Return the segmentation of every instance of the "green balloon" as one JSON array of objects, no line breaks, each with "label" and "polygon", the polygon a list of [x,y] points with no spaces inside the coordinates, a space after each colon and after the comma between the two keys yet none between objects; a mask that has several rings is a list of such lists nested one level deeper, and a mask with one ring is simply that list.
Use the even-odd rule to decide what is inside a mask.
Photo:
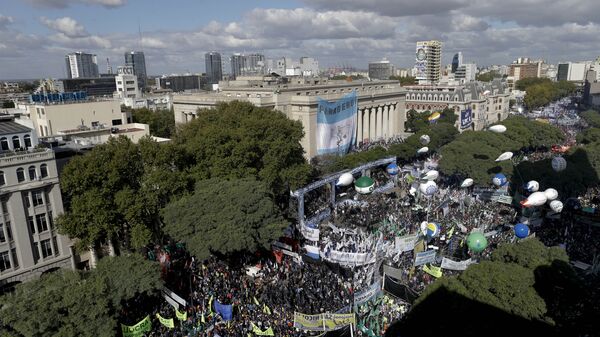
[{"label": "green balloon", "polygon": [[484,250],[487,246],[487,240],[484,235],[478,232],[475,232],[468,235],[467,240],[467,245],[470,250],[476,253],[478,253]]}]

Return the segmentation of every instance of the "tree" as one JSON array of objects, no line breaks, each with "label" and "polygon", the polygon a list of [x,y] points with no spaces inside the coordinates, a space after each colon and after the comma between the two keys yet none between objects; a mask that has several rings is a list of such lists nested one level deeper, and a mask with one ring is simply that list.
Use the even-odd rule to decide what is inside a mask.
[{"label": "tree", "polygon": [[304,151],[300,142],[304,135],[301,122],[288,119],[283,113],[269,109],[257,107],[249,103],[236,101],[229,103],[221,103],[214,109],[199,110],[197,118],[190,123],[184,125],[176,138],[177,143],[181,145],[192,160],[191,174],[198,180],[213,178],[235,179],[251,177],[263,182],[278,196],[286,196],[291,188],[297,188],[307,183],[311,174],[311,168],[304,157]]},{"label": "tree", "polygon": [[71,271],[58,271],[19,285],[14,293],[0,298],[0,302],[4,304],[0,309],[0,326],[18,336],[115,336],[117,332],[119,314],[123,306],[122,304],[135,298],[143,300],[147,296],[157,296],[162,288],[158,264],[144,259],[138,255],[109,258],[100,259],[97,269],[89,272]]},{"label": "tree", "polygon": [[139,109],[132,109],[132,118],[134,123],[139,123],[148,124],[152,135],[159,137],[169,138],[175,135],[175,124],[174,113],[172,110],[162,109],[155,111],[145,108]]},{"label": "tree", "polygon": [[397,76],[392,76],[388,79],[393,80],[397,80],[400,82],[401,86],[406,86],[419,84],[415,77],[407,76],[403,77]]},{"label": "tree", "polygon": [[490,82],[496,78],[501,78],[502,76],[496,71],[490,71],[485,73],[479,74],[476,75],[476,79],[477,81],[486,82]]},{"label": "tree", "polygon": [[270,195],[269,189],[263,183],[251,178],[241,178],[232,180],[211,179],[198,182],[196,189],[193,194],[185,196],[168,204],[163,211],[165,223],[165,232],[177,239],[185,241],[192,254],[201,259],[207,258],[212,252],[224,254],[232,254],[238,252],[253,252],[260,248],[268,248],[271,242],[280,236],[282,232],[288,225]]},{"label": "tree", "polygon": [[588,110],[579,114],[581,118],[582,118],[586,121],[588,125],[594,128],[600,128],[600,114],[598,111],[594,110]]}]

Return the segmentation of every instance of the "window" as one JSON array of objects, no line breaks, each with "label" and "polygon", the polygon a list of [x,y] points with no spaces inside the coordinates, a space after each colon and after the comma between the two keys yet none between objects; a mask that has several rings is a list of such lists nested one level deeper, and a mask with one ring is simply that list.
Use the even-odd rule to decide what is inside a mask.
[{"label": "window", "polygon": [[2,243],[6,242],[6,237],[4,233],[4,225],[0,223],[0,243]]},{"label": "window", "polygon": [[31,180],[35,180],[36,178],[36,170],[35,166],[31,166],[28,168],[29,178]]},{"label": "window", "polygon": [[9,241],[12,241],[13,239],[11,227],[11,225],[10,221],[5,221],[6,230]]},{"label": "window", "polygon": [[32,146],[31,139],[30,135],[25,135],[24,138],[24,143],[26,148],[31,148]]},{"label": "window", "polygon": [[27,192],[23,194],[23,197],[25,202],[26,208],[32,207],[31,206],[31,201],[30,203],[29,193]]},{"label": "window", "polygon": [[44,240],[39,243],[41,244],[42,256],[44,258],[46,258],[52,255],[52,252],[51,243],[49,239],[48,240]]},{"label": "window", "polygon": [[36,206],[42,205],[44,204],[43,199],[43,190],[37,190],[32,193],[33,204],[34,208]]},{"label": "window", "polygon": [[37,242],[33,244],[33,253],[34,261],[35,261],[39,260],[40,256],[39,255],[38,244]]},{"label": "window", "polygon": [[43,213],[35,216],[37,225],[38,233],[41,233],[48,230],[48,225],[46,220],[45,213]]},{"label": "window", "polygon": [[0,186],[6,185],[5,184],[6,182],[5,181],[4,172],[2,171],[0,171]]},{"label": "window", "polygon": [[28,216],[27,219],[27,221],[31,234],[35,234],[36,233],[35,224],[33,217],[34,216]]},{"label": "window", "polygon": [[8,251],[4,252],[0,252],[0,271],[4,271],[11,268],[10,260]]},{"label": "window", "polygon": [[16,252],[16,248],[12,248],[11,251],[12,258],[13,260],[14,268],[17,269],[19,268],[19,265],[17,256]]},{"label": "window", "polygon": [[53,225],[53,216],[52,211],[49,211],[48,214],[48,220],[51,228],[55,227]]},{"label": "window", "polygon": [[59,252],[56,236],[55,235],[52,239],[53,245],[54,253],[56,256],[60,255]]},{"label": "window", "polygon": [[15,150],[19,149],[21,147],[20,145],[20,141],[18,136],[14,136],[12,137],[13,149]]},{"label": "window", "polygon": [[8,151],[9,149],[9,147],[8,142],[6,137],[2,137],[1,139],[0,137],[0,149],[3,151]]},{"label": "window", "polygon": [[18,182],[23,182],[25,180],[24,169],[22,168],[18,168],[16,172],[17,174],[17,178]]},{"label": "window", "polygon": [[44,178],[48,176],[48,173],[47,164],[42,164],[40,167],[40,174],[42,178]]},{"label": "window", "polygon": [[7,200],[8,199],[4,198],[0,200],[0,205],[1,203],[3,213],[7,215],[9,213],[8,211],[8,207]]}]

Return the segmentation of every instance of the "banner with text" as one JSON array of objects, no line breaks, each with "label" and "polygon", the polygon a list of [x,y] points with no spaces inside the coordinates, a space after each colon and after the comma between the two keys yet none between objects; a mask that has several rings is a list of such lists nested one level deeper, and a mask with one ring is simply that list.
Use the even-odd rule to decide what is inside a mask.
[{"label": "banner with text", "polygon": [[152,331],[150,316],[146,316],[143,320],[132,326],[128,326],[121,323],[121,329],[123,337],[138,337],[142,336],[146,332]]},{"label": "banner with text", "polygon": [[356,321],[354,313],[343,314],[331,313],[327,313],[315,315],[311,315],[295,312],[294,315],[294,327],[301,330],[314,331],[331,331],[340,329],[351,324],[356,324]]},{"label": "banner with text", "polygon": [[469,108],[467,108],[467,109],[460,112],[460,125],[461,129],[465,129],[471,126],[472,122],[472,110]]},{"label": "banner with text", "polygon": [[317,153],[320,155],[325,154],[336,153],[342,155],[348,153],[354,143],[358,102],[357,96],[355,91],[334,102],[329,102],[318,97],[317,118]]},{"label": "banner with text", "polygon": [[431,263],[435,262],[436,255],[436,251],[434,250],[427,250],[429,251],[425,251],[417,253],[415,259],[414,266],[419,266],[427,263]]},{"label": "banner with text", "polygon": [[331,262],[346,266],[359,266],[376,262],[376,255],[373,253],[353,253],[337,251],[332,250],[327,252],[323,251],[320,252],[321,258]]},{"label": "banner with text", "polygon": [[174,322],[173,318],[168,319],[164,318],[158,313],[157,312],[156,316],[161,324],[169,328],[174,328]]},{"label": "banner with text", "polygon": [[418,240],[418,234],[413,234],[415,235],[409,235],[395,238],[395,244],[396,250],[403,252],[413,250]]},{"label": "banner with text", "polygon": [[466,270],[469,265],[473,263],[474,262],[470,259],[465,260],[457,262],[450,259],[444,257],[441,264],[441,268],[451,270],[463,271]]},{"label": "banner with text", "polygon": [[377,280],[376,282],[372,284],[369,288],[361,292],[354,295],[354,306],[357,306],[369,301],[370,300],[374,297],[376,297],[381,291],[381,280]]}]

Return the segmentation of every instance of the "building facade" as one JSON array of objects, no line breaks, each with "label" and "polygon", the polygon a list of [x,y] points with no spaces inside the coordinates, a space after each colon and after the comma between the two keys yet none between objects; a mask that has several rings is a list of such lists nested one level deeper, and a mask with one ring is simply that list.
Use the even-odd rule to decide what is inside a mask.
[{"label": "building facade", "polygon": [[137,78],[137,82],[140,89],[144,90],[146,86],[147,80],[147,72],[145,58],[144,53],[140,51],[131,51],[124,54],[125,60],[125,65],[133,67],[133,71]]},{"label": "building facade", "polygon": [[67,76],[69,78],[92,78],[99,77],[99,73],[96,55],[80,52],[68,54],[65,56]]},{"label": "building facade", "polygon": [[477,70],[477,65],[472,63],[465,63],[467,64],[463,64],[456,69],[455,74],[455,79],[459,80],[463,83],[474,81],[476,80]]},{"label": "building facade", "polygon": [[101,75],[103,77],[89,78],[62,79],[57,81],[62,89],[63,92],[72,92],[85,91],[88,97],[112,97],[116,89],[115,75],[111,74],[112,75]]},{"label": "building facade", "polygon": [[135,99],[141,96],[138,85],[138,78],[134,71],[133,66],[123,66],[118,68],[117,76],[115,77],[116,87],[116,97],[120,99],[128,106],[132,106],[127,104],[130,100],[123,101],[125,99]]},{"label": "building facade", "polygon": [[192,90],[199,90],[205,88],[209,84],[209,80],[207,76],[203,75],[172,75],[170,76],[165,76],[157,78],[158,86],[162,89],[169,89],[175,92],[180,92]]},{"label": "building facade", "polygon": [[522,79],[529,78],[537,78],[539,73],[538,69],[542,66],[538,63],[531,63],[514,63],[510,65],[509,72],[509,76],[513,78],[515,82]]},{"label": "building facade", "polygon": [[0,182],[0,208],[2,212],[0,220],[0,293],[8,291],[18,283],[37,277],[44,273],[60,268],[75,268],[75,261],[69,239],[58,234],[54,221],[55,217],[63,212],[63,208],[54,153],[48,149],[33,149],[37,144],[37,138],[33,130],[15,122],[11,118],[1,117],[0,122]]},{"label": "building facade", "polygon": [[208,82],[211,84],[216,84],[223,79],[222,63],[220,53],[216,52],[210,52],[205,54],[205,64],[206,74],[208,78]]},{"label": "building facade", "polygon": [[472,82],[456,86],[409,86],[404,88],[407,90],[406,97],[406,111],[414,109],[418,112],[431,111],[441,111],[447,108],[453,109],[458,117],[457,126],[460,132],[468,128],[461,127],[461,114],[470,109],[472,122],[468,129],[481,130],[491,124],[502,120],[508,117],[510,96],[507,84],[498,80],[487,83],[479,82]]},{"label": "building facade", "polygon": [[369,63],[368,68],[368,72],[370,80],[371,79],[384,80],[388,80],[394,73],[394,68],[390,61],[386,60],[374,62]]},{"label": "building facade", "polygon": [[355,143],[368,142],[383,139],[388,139],[404,135],[404,124],[406,120],[405,107],[405,94],[404,90],[397,81],[379,81],[361,82],[331,81],[319,78],[307,79],[298,78],[297,80],[284,84],[269,83],[262,79],[253,82],[245,81],[243,86],[239,86],[234,83],[220,87],[219,93],[210,93],[186,95],[175,95],[173,102],[176,123],[186,123],[194,119],[201,108],[213,108],[220,102],[229,102],[237,100],[249,102],[257,106],[272,108],[283,112],[289,119],[301,121],[304,129],[305,135],[301,143],[308,159],[317,155],[317,110],[320,98],[330,101],[335,101],[348,94],[355,91],[358,97],[358,111],[356,119]]},{"label": "building facade", "polygon": [[434,40],[429,41],[418,41],[416,44],[416,60],[415,64],[416,74],[416,78],[419,82],[419,84],[430,84],[428,85],[436,84],[440,81],[441,75],[441,66],[442,44],[440,41]]},{"label": "building facade", "polygon": [[454,73],[457,71],[458,67],[462,65],[463,63],[463,61],[462,52],[459,52],[455,54],[453,58],[451,68],[451,72]]}]

